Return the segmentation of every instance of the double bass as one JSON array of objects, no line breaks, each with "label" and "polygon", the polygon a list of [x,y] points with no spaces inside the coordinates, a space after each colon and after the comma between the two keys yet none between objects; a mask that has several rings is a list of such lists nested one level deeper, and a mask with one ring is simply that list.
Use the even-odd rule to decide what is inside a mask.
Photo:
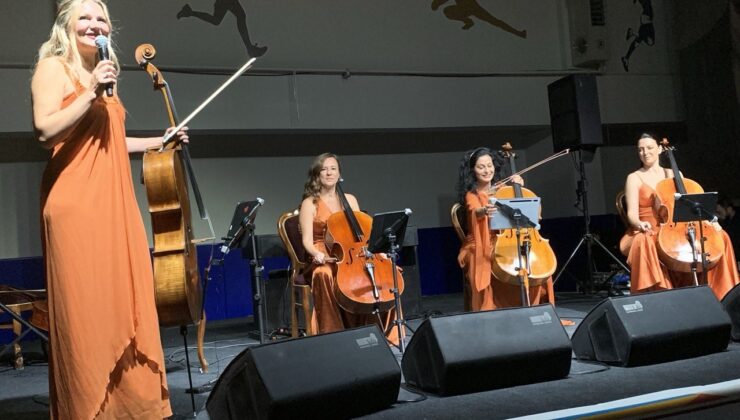
[{"label": "double bass", "polygon": [[[198,355],[203,373],[207,372],[208,364],[203,353],[203,337],[205,329],[205,314],[203,308],[203,293],[198,268],[196,245],[191,222],[191,212],[188,183],[189,177],[201,218],[207,219],[206,213],[192,168],[187,145],[171,141],[160,150],[150,149],[144,153],[142,176],[146,191],[153,235],[153,265],[156,306],[160,324],[164,327],[179,326],[185,335],[184,325],[198,324]],[[170,126],[177,126],[178,118],[170,90],[161,72],[152,63],[157,51],[151,44],[142,44],[135,49],[135,57],[138,64],[152,79],[155,90],[159,90],[163,95]]]},{"label": "double bass", "polygon": [[[499,233],[493,250],[491,270],[497,280],[521,287],[523,305],[529,305],[528,290],[530,285],[538,286],[546,283],[556,269],[557,265],[556,257],[547,239],[542,238],[537,229],[529,227],[517,229],[513,228],[504,230]],[[505,199],[529,197],[538,197],[534,192],[515,183],[513,186],[505,186],[496,190],[494,195],[495,199]],[[515,155],[512,150],[512,146],[507,142],[499,153],[509,161],[512,173],[516,173]]]},{"label": "double bass", "polygon": [[[395,304],[394,298],[393,265],[391,260],[369,252],[367,243],[372,225],[372,217],[362,211],[353,211],[342,189],[340,179],[336,187],[343,211],[332,214],[327,221],[326,243],[331,255],[336,259],[337,266],[335,295],[340,306],[349,313],[366,314],[389,311]],[[403,278],[398,275],[398,294],[402,294],[404,287]]]},{"label": "double bass", "polygon": [[[683,195],[688,194],[703,193],[704,189],[696,182],[681,175],[673,153],[674,149],[665,138],[660,143],[669,159],[673,177],[659,182],[655,189],[659,202],[659,220],[660,226],[657,237],[657,247],[659,259],[669,270],[688,273],[704,272],[703,264],[696,264],[705,260],[707,270],[713,268],[723,256],[724,250],[724,242],[721,232],[716,231],[708,221],[673,222],[673,216],[675,208],[676,193]],[[703,243],[704,255],[702,255],[702,241]]]}]

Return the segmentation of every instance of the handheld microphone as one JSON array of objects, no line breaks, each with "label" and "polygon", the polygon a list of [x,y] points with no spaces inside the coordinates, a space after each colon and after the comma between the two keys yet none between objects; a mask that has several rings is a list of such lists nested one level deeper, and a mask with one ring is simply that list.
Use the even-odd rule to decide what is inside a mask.
[{"label": "handheld microphone", "polygon": [[[100,60],[109,60],[108,41],[107,37],[103,35],[98,35],[95,39],[95,43],[97,47],[98,51],[98,55]],[[112,83],[108,83],[105,88],[107,96],[110,97],[113,95],[113,88]]]}]

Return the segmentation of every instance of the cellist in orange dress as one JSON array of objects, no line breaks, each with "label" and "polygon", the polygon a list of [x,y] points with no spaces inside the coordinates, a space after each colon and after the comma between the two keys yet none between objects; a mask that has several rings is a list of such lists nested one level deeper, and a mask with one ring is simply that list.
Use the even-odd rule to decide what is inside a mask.
[{"label": "cellist in orange dress", "polygon": [[[663,290],[693,285],[694,281],[691,273],[683,273],[671,271],[659,260],[657,245],[657,235],[659,227],[658,205],[660,204],[655,192],[656,186],[660,181],[674,177],[672,171],[661,166],[659,159],[662,149],[653,135],[649,133],[643,133],[639,138],[637,146],[641,167],[628,175],[624,188],[627,207],[627,216],[630,227],[620,242],[620,251],[627,257],[627,261],[631,268],[631,293],[635,294],[645,292]],[[719,300],[740,281],[735,261],[735,256],[730,238],[725,232],[721,231],[724,244],[724,253],[716,266],[707,272],[707,282]],[[718,232],[722,228],[715,222],[713,226]]]},{"label": "cellist in orange dress", "polygon": [[[110,39],[112,29],[106,4],[100,0],[64,0],[59,2],[57,16],[49,40],[41,46],[37,65],[31,83],[35,134],[44,147],[53,150],[42,179],[41,195],[42,229],[49,308],[49,378],[51,419],[123,418],[161,419],[172,415],[154,297],[153,276],[146,234],[134,191],[128,154],[161,144],[162,137],[140,138],[127,137],[124,126],[125,112],[117,94],[116,80],[119,68],[115,53],[111,48],[109,60],[99,60],[95,40],[100,34]],[[176,134],[182,142],[188,140],[184,130]]]},{"label": "cellist in orange dress", "polygon": [[[314,302],[315,314],[314,319],[317,323],[317,332],[326,333],[376,323],[384,331],[387,338],[393,344],[398,344],[398,333],[393,323],[395,319],[395,309],[377,314],[357,314],[346,311],[339,304],[336,297],[336,260],[330,254],[325,242],[328,218],[333,214],[343,210],[338,196],[337,185],[340,179],[340,164],[337,156],[326,152],[316,157],[309,170],[308,179],[304,188],[303,198],[299,212],[299,222],[302,238],[302,243],[306,251],[310,256],[312,263],[304,274],[310,282]],[[344,194],[353,211],[359,211],[360,207],[354,195]]]},{"label": "cellist in orange dress", "polygon": [[[491,271],[492,255],[496,239],[495,233],[491,232],[489,226],[489,219],[496,210],[495,206],[489,203],[489,198],[493,192],[492,185],[496,169],[494,165],[494,154],[489,148],[481,147],[465,154],[460,163],[458,185],[459,202],[466,210],[467,235],[458,255],[458,263],[466,273],[467,280],[470,284],[472,310],[477,311],[522,306],[521,290],[519,286],[497,280]],[[552,282],[546,282],[541,285],[529,285],[529,296],[531,305],[546,303],[554,304],[555,300]],[[523,186],[523,179],[519,175],[512,177],[512,181]]]}]

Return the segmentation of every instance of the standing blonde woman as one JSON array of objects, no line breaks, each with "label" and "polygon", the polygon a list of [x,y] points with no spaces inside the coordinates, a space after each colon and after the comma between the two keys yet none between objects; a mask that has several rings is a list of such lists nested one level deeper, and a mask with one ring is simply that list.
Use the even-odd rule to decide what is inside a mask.
[{"label": "standing blonde woman", "polygon": [[[112,28],[106,4],[101,0],[61,0],[49,40],[40,47],[39,58],[31,84],[35,133],[42,145],[52,152],[42,180],[42,230],[49,302],[50,338],[50,417],[63,419],[117,418],[160,419],[172,415],[167,387],[153,291],[153,278],[146,234],[134,193],[128,154],[161,144],[162,137],[127,138],[124,126],[125,111],[117,94],[118,64],[114,50],[110,48],[110,60],[99,60],[95,40],[100,35],[107,37],[112,47]],[[188,141],[184,130],[176,134],[181,141]],[[112,86],[113,95],[106,95],[106,86]]]}]

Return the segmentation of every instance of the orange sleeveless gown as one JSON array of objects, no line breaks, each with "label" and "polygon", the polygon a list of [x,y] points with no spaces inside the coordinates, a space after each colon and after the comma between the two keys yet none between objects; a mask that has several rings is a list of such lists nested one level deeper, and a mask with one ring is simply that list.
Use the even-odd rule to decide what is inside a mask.
[{"label": "orange sleeveless gown", "polygon": [[[146,234],[133,189],[129,158],[125,142],[125,111],[117,96],[98,98],[84,117],[53,150],[42,180],[42,227],[49,305],[50,375],[51,418],[63,419],[121,418],[158,419],[172,415],[166,381],[163,356],[153,292],[153,275]],[[63,108],[73,102],[78,94],[73,93],[64,99]],[[78,92],[83,88],[76,82]]]}]

